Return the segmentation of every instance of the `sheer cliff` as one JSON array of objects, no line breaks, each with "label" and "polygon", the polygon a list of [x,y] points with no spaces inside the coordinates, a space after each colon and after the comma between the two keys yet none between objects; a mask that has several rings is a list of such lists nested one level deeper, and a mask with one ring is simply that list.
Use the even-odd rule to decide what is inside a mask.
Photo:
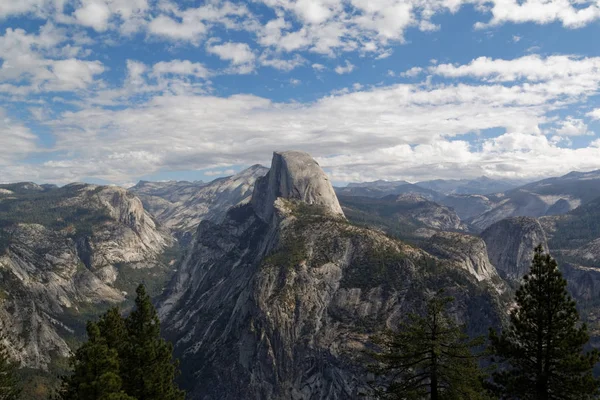
[{"label": "sheer cliff", "polygon": [[122,188],[75,184],[59,188],[43,188],[39,186],[3,185],[0,197],[0,325],[8,337],[12,354],[23,366],[45,370],[53,361],[70,353],[69,343],[82,332],[86,319],[105,306],[123,302],[134,285],[142,280],[153,280],[159,285],[163,284],[171,268],[163,256],[164,250],[173,245],[173,240],[144,209],[140,200]]},{"label": "sheer cliff", "polygon": [[[484,333],[489,325],[498,325],[503,315],[503,305],[497,286],[483,274],[479,276],[461,260],[443,255],[438,257],[386,236],[381,232],[355,226],[347,221],[326,175],[308,154],[297,152],[275,152],[269,173],[257,181],[250,203],[231,209],[221,223],[201,221],[195,240],[158,306],[166,336],[174,342],[176,355],[180,357],[183,373],[182,379],[191,399],[340,399],[357,398],[366,386],[366,372],[361,359],[372,334],[386,327],[394,327],[410,311],[420,309],[426,294],[443,288],[457,299],[453,311],[458,319],[469,322],[471,333]],[[493,268],[489,263],[476,270],[482,271]]]}]

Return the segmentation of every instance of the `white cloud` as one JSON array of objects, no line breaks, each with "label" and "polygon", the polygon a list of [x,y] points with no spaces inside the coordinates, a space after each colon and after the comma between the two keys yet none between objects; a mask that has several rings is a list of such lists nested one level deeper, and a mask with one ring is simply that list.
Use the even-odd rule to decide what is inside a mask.
[{"label": "white cloud", "polygon": [[[563,105],[554,102],[564,96],[549,83],[534,85],[515,85],[508,87],[497,84],[469,85],[437,85],[403,84],[326,96],[311,104],[275,103],[257,96],[239,95],[226,98],[204,95],[159,95],[142,104],[121,110],[92,108],[66,113],[52,124],[57,140],[55,151],[69,150],[73,159],[45,165],[43,173],[52,174],[53,180],[74,180],[83,176],[93,176],[115,182],[129,181],[140,175],[166,169],[208,169],[225,165],[266,163],[272,150],[285,142],[287,147],[309,151],[319,158],[322,165],[330,169],[336,180],[349,180],[406,176],[418,178],[486,175],[522,177],[565,172],[571,169],[598,167],[600,148],[576,149],[562,148],[544,136],[539,126],[554,120],[547,115]],[[479,148],[473,148],[459,136],[492,128],[504,129],[507,133],[483,141]],[[579,93],[583,96],[598,89],[598,84]]]},{"label": "white cloud", "polygon": [[8,117],[4,110],[0,107],[0,165],[5,167],[9,166],[19,158],[38,150],[36,143],[37,137],[26,127],[22,123],[15,121]]},{"label": "white cloud", "polygon": [[[501,78],[496,69],[487,67],[486,73],[476,72],[475,63],[453,66],[457,71],[482,80],[471,84],[401,84],[367,89],[354,85],[353,90],[326,96],[311,104],[277,103],[257,96],[240,95],[223,98],[201,94],[157,94],[145,103],[121,110],[92,108],[66,113],[52,124],[57,140],[55,151],[69,150],[74,156],[65,164],[54,164],[45,168],[57,180],[72,180],[82,176],[94,176],[114,182],[129,181],[140,175],[163,169],[209,169],[222,166],[268,162],[270,152],[282,142],[288,147],[309,151],[340,181],[398,177],[415,178],[466,176],[528,177],[563,173],[575,169],[600,168],[600,147],[574,149],[564,146],[565,139],[548,139],[540,127],[553,123],[557,128],[557,135],[572,135],[586,131],[584,122],[573,117],[560,120],[550,116],[570,104],[578,104],[600,89],[600,79],[595,79],[583,59],[569,57],[564,65],[572,84],[556,84],[553,79],[540,80],[539,74],[560,75],[557,71],[531,74],[527,63],[520,59],[500,61],[509,66],[509,76],[532,78],[531,82],[510,81],[492,82],[488,77]],[[498,128],[506,133],[482,139],[476,147],[461,139],[462,135]],[[148,73],[145,67],[131,63],[130,74],[133,78]],[[524,71],[518,72],[510,62],[523,67]],[[543,58],[543,65],[554,65]],[[188,65],[183,71],[195,71]]]},{"label": "white cloud", "polygon": [[[171,40],[185,40],[197,45],[213,25],[221,25],[228,29],[239,30],[253,30],[255,23],[245,5],[241,4],[235,4],[228,1],[223,2],[209,2],[202,6],[195,8],[190,8],[183,10],[179,10],[174,3],[167,3],[163,10],[165,12],[152,19],[148,27],[148,32],[152,35]],[[164,7],[165,3],[161,3]]]},{"label": "white cloud", "polygon": [[13,1],[7,0],[9,1],[0,1],[0,18],[24,14],[45,15],[46,8],[48,7],[50,2],[47,0],[29,0]]},{"label": "white cloud", "polygon": [[301,56],[297,54],[292,58],[290,59],[279,58],[277,54],[273,54],[269,52],[264,52],[259,58],[261,66],[266,66],[274,68],[283,71],[290,71],[296,68],[305,64],[307,60]]},{"label": "white cloud", "polygon": [[230,61],[232,65],[240,65],[253,63],[256,57],[250,48],[248,44],[244,43],[227,42],[223,44],[211,45],[207,47],[207,52],[217,55],[220,59]]},{"label": "white cloud", "polygon": [[147,70],[147,66],[140,62],[133,60],[127,60],[126,64],[127,72],[127,82],[133,85],[141,85],[145,83],[143,76]]},{"label": "white cloud", "polygon": [[587,116],[594,120],[600,120],[600,108],[598,108],[591,111],[586,114]]},{"label": "white cloud", "polygon": [[355,68],[355,67],[352,63],[347,60],[345,62],[345,66],[342,66],[340,65],[335,68],[335,72],[338,74],[344,74],[351,73]]},{"label": "white cloud", "polygon": [[421,74],[423,72],[423,68],[419,67],[413,67],[408,70],[400,74],[403,77],[408,77],[412,78],[417,76]]},{"label": "white cloud", "polygon": [[389,57],[393,54],[393,51],[388,49],[384,51],[375,58],[378,60],[385,59]]},{"label": "white cloud", "polygon": [[580,57],[564,55],[550,56],[545,58],[538,55],[529,55],[512,60],[494,59],[487,57],[480,57],[464,65],[441,64],[429,68],[429,72],[448,77],[456,78],[465,77],[472,77],[495,82],[507,82],[522,79],[534,82],[554,80],[572,80],[573,76],[579,79],[572,84],[585,84],[588,79],[595,81],[600,77],[600,57]]},{"label": "white cloud", "polygon": [[29,34],[20,29],[7,29],[4,36],[0,36],[0,58],[3,62],[0,68],[0,92],[4,92],[22,96],[31,93],[54,91],[68,91],[84,89],[96,82],[96,77],[104,72],[105,68],[101,61],[86,61],[73,58],[58,59],[48,58],[63,55],[56,51],[57,46],[63,44],[67,39],[64,31],[51,24],[47,24],[40,28],[39,35]]},{"label": "white cloud", "polygon": [[95,76],[104,72],[104,66],[98,61],[83,61],[75,59],[67,59],[65,60],[54,61],[51,65],[52,71],[57,79],[57,82],[53,82],[49,85],[49,89],[64,90],[84,89],[95,80]]},{"label": "white cloud", "polygon": [[[28,99],[31,116],[51,130],[57,143],[49,150],[61,156],[41,166],[23,166],[14,160],[36,150],[36,137],[21,123],[0,115],[0,147],[16,149],[10,154],[0,149],[4,175],[15,180],[39,178],[63,182],[91,176],[121,183],[158,170],[217,169],[222,173],[224,166],[268,162],[270,152],[281,143],[313,153],[340,180],[408,176],[421,178],[460,175],[525,176],[560,173],[573,169],[600,168],[597,141],[589,148],[569,149],[569,137],[590,133],[585,121],[571,116],[561,120],[555,115],[580,114],[588,99],[600,91],[600,57],[530,55],[509,60],[480,57],[464,64],[429,64],[397,74],[390,70],[389,76],[421,77],[431,74],[434,78],[383,87],[383,83],[361,81],[309,103],[277,102],[254,95],[238,95],[225,98],[213,94],[208,78],[220,74],[253,72],[260,65],[286,72],[305,64],[318,72],[333,68],[337,74],[351,73],[356,67],[349,61],[355,55],[377,60],[391,54],[390,47],[403,42],[407,29],[433,29],[431,20],[437,13],[458,11],[463,1],[263,0],[276,11],[272,20],[262,26],[244,5],[209,1],[200,7],[182,8],[182,2],[152,2],[152,10],[144,0],[88,0],[75,3],[73,15],[55,14],[38,33],[8,28],[0,37],[0,92],[3,101]],[[124,66],[102,57],[96,40],[117,44],[115,32],[143,31],[154,46],[157,40],[185,41],[167,44],[167,51],[188,50],[187,44],[202,45],[192,51],[214,54],[228,65],[211,71],[200,62],[181,59],[165,60],[150,65],[128,59],[122,87],[115,81],[103,81],[105,71],[120,72]],[[49,3],[24,1],[25,6],[0,4],[0,16],[27,12],[49,16]],[[68,111],[45,113],[50,97],[27,95],[61,91],[76,92],[66,96],[55,92],[52,101],[69,102]],[[493,129],[505,132],[492,138],[483,135],[470,144],[462,136]],[[247,43],[229,42],[217,36],[222,31],[241,33]],[[299,80],[270,70],[284,76],[277,80],[284,87],[300,84]],[[488,3],[495,19],[501,7],[497,1]],[[586,114],[590,119],[600,119],[600,108]],[[99,35],[75,24],[106,32]],[[479,11],[484,8],[479,0],[473,2]],[[87,13],[92,6],[103,12]],[[561,13],[557,22],[569,17]],[[316,53],[299,55],[298,50]]]},{"label": "white cloud", "polygon": [[574,136],[589,135],[594,134],[589,131],[587,126],[583,120],[574,118],[569,116],[564,120],[560,122],[559,126],[556,130],[556,134],[560,136]]},{"label": "white cloud", "polygon": [[163,76],[168,74],[194,76],[200,78],[207,78],[211,73],[200,63],[193,63],[188,60],[173,60],[166,62],[159,62],[155,64],[152,69],[152,74],[155,76]]},{"label": "white cloud", "polygon": [[187,40],[195,42],[202,36],[204,35],[207,29],[201,21],[189,22],[185,21],[179,22],[168,16],[160,15],[152,20],[147,28],[151,34],[177,40]]},{"label": "white cloud", "polygon": [[512,0],[494,0],[490,9],[493,18],[488,22],[476,24],[476,28],[484,28],[488,26],[495,26],[507,23],[524,23],[531,22],[539,24],[548,24],[554,22],[560,22],[564,27],[571,28],[579,28],[600,19],[600,7],[595,3],[591,3],[574,0],[551,0],[541,2],[537,0],[528,0],[524,1]]},{"label": "white cloud", "polygon": [[111,14],[111,11],[106,3],[102,0],[84,0],[81,8],[78,9],[73,13],[78,22],[82,25],[94,28],[98,32],[106,31]]}]

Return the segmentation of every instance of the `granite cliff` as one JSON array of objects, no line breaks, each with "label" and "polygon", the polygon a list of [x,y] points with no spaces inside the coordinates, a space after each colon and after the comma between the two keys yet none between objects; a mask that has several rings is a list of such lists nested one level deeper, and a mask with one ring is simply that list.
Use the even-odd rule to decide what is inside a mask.
[{"label": "granite cliff", "polygon": [[495,275],[490,263],[469,268],[462,260],[444,255],[436,256],[375,231],[350,224],[346,219],[326,175],[308,154],[297,152],[275,152],[269,173],[257,181],[251,203],[232,208],[220,223],[205,220],[200,223],[195,240],[159,304],[159,310],[166,336],[174,342],[176,355],[181,358],[184,382],[190,399],[341,399],[358,398],[366,389],[367,374],[361,361],[362,351],[369,342],[371,335],[386,327],[394,327],[408,312],[422,308],[426,294],[443,288],[456,298],[453,311],[458,319],[469,323],[470,333],[483,333],[491,325],[498,325],[503,317],[503,304],[496,287],[486,275]]},{"label": "granite cliff", "polygon": [[68,356],[71,350],[69,343],[81,334],[86,320],[107,305],[122,303],[136,283],[143,279],[165,280],[170,267],[162,256],[163,252],[173,244],[173,240],[144,209],[140,200],[123,188],[78,184],[73,184],[60,188],[43,188],[39,185],[3,185],[0,201],[0,325],[8,337],[12,354],[23,366],[44,370],[58,358]]}]

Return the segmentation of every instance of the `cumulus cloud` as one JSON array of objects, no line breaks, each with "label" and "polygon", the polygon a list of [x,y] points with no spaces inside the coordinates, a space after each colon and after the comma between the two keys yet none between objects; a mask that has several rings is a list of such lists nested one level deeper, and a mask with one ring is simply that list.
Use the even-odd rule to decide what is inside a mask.
[{"label": "cumulus cloud", "polygon": [[587,113],[586,115],[590,117],[591,119],[596,120],[600,120],[600,108],[597,108]]},{"label": "cumulus cloud", "polygon": [[160,15],[152,20],[148,26],[148,30],[151,34],[177,40],[187,40],[195,42],[207,31],[207,29],[204,24],[200,21],[190,23],[185,21],[179,22],[168,16]]},{"label": "cumulus cloud", "polygon": [[351,73],[355,68],[355,67],[352,63],[347,60],[345,61],[345,65],[340,65],[335,68],[335,72],[340,75],[343,74]]},{"label": "cumulus cloud", "polygon": [[[55,151],[69,151],[73,158],[45,165],[45,171],[52,171],[56,179],[73,179],[77,176],[94,176],[114,182],[130,181],[138,175],[168,169],[212,169],[217,166],[267,162],[271,151],[283,142],[288,147],[312,152],[338,181],[402,177],[420,179],[435,177],[471,176],[528,177],[598,167],[599,147],[571,149],[547,138],[540,126],[554,123],[564,136],[581,133],[586,125],[574,117],[558,121],[551,115],[571,102],[575,104],[600,89],[600,80],[590,81],[592,85],[555,86],[553,81],[529,83],[514,82],[510,85],[486,81],[484,76],[481,84],[401,84],[367,89],[356,86],[353,91],[327,96],[309,104],[279,103],[254,95],[236,95],[225,98],[207,95],[159,94],[142,104],[121,109],[90,108],[66,113],[52,123],[56,138]],[[490,129],[502,129],[504,134],[483,139],[475,146],[460,137]],[[566,101],[565,94],[572,94],[575,89],[578,94]],[[586,76],[589,71],[580,68],[580,75]],[[144,70],[134,63],[131,70]],[[579,74],[571,77],[577,82]]]},{"label": "cumulus cloud", "polygon": [[247,43],[240,43],[228,42],[223,44],[209,45],[207,48],[208,52],[216,55],[223,60],[227,60],[230,61],[232,65],[238,65],[250,63],[254,61],[256,57]]},{"label": "cumulus cloud", "polygon": [[8,117],[4,109],[0,108],[0,165],[5,167],[10,166],[19,158],[38,150],[36,143],[37,137],[26,127],[23,124]]},{"label": "cumulus cloud", "polygon": [[81,8],[77,9],[74,13],[76,20],[82,25],[94,28],[98,32],[106,31],[111,14],[111,11],[106,3],[102,0],[85,0]]},{"label": "cumulus cloud", "polygon": [[[282,74],[305,65],[322,77],[329,73],[346,74],[354,71],[353,56],[380,60],[392,54],[391,47],[404,43],[409,29],[428,31],[445,27],[433,24],[436,14],[457,12],[467,1],[427,0],[258,0],[273,11],[257,17],[255,4],[209,1],[197,6],[189,2],[130,0],[25,0],[18,2],[0,2],[0,18],[15,15],[41,16],[50,20],[36,33],[10,27],[0,34],[0,94],[4,100],[32,102],[25,108],[55,139],[48,151],[61,156],[38,166],[15,161],[37,150],[35,137],[23,122],[10,119],[7,112],[0,113],[0,148],[11,148],[11,153],[0,150],[0,163],[7,180],[40,179],[63,183],[91,176],[114,182],[129,182],[141,175],[163,170],[204,169],[221,173],[226,166],[268,162],[271,151],[282,144],[313,153],[338,181],[404,177],[417,179],[478,175],[526,177],[600,167],[598,140],[586,148],[571,149],[567,143],[572,136],[590,134],[589,120],[600,120],[600,111],[585,102],[600,91],[600,57],[529,55],[512,59],[481,57],[459,64],[435,61],[397,74],[390,69],[388,75],[414,78],[407,84],[385,85],[380,82],[355,82],[343,90],[333,90],[307,103],[276,101],[247,93],[222,98],[213,92],[210,79],[223,74],[255,73],[260,66],[279,70],[271,73]],[[596,5],[578,1],[517,2],[469,0],[482,21],[477,27],[494,26],[508,22],[559,23],[574,29],[597,20]],[[164,50],[191,49],[195,56],[176,54],[164,60],[144,61],[128,60],[117,65],[97,54],[98,45],[120,45],[134,31],[145,41],[165,45]],[[66,107],[44,113],[50,101],[65,102]],[[278,80],[283,88],[300,82],[288,75]],[[195,53],[215,56],[200,63]],[[226,67],[206,67],[219,58]],[[311,77],[302,77],[302,88],[311,86]],[[120,71],[122,78],[104,81]],[[491,137],[486,131],[502,132]],[[372,64],[392,63],[391,59]]]},{"label": "cumulus cloud", "polygon": [[531,22],[541,24],[548,24],[554,22],[560,22],[564,27],[571,28],[579,28],[587,25],[600,18],[600,8],[597,3],[572,0],[553,0],[541,2],[534,0],[519,1],[515,0],[496,0],[491,2],[492,5],[490,10],[492,17],[490,21],[486,23],[481,22],[475,25],[478,28],[484,28],[488,26],[495,26],[507,23],[522,23]]},{"label": "cumulus cloud", "polygon": [[564,120],[560,122],[560,126],[556,130],[556,134],[560,136],[574,136],[589,135],[594,134],[588,130],[588,127],[583,120],[574,118],[569,116]]},{"label": "cumulus cloud", "polygon": [[40,30],[39,34],[28,34],[24,30],[8,28],[3,36],[0,36],[0,58],[3,62],[0,68],[0,92],[22,95],[32,93],[54,91],[69,91],[83,89],[96,82],[97,76],[103,73],[105,69],[104,65],[99,61],[90,61],[73,58],[59,59],[48,57],[58,55],[55,48],[67,40],[64,31],[51,24],[46,24]]},{"label": "cumulus cloud", "polygon": [[193,76],[201,78],[207,78],[210,74],[209,70],[200,63],[193,63],[188,60],[173,60],[166,62],[162,61],[155,64],[152,69],[152,74],[155,76],[163,76],[168,74]]},{"label": "cumulus cloud", "polygon": [[[423,68],[419,67],[413,67],[408,70],[400,74],[403,77],[408,77],[412,78],[417,76],[421,74],[423,72]],[[394,75],[389,75],[392,76]]]},{"label": "cumulus cloud", "polygon": [[600,57],[580,57],[565,55],[558,55],[543,58],[539,55],[529,55],[512,60],[496,59],[488,57],[480,57],[465,65],[440,64],[429,68],[430,72],[447,77],[455,78],[466,77],[473,77],[494,82],[507,82],[522,79],[534,82],[563,79],[569,79],[575,76],[579,79],[595,78],[599,76],[600,64]]},{"label": "cumulus cloud", "polygon": [[[199,7],[191,7],[184,10],[181,10],[171,3],[165,3],[171,5],[163,8],[163,13],[152,19],[148,26],[148,31],[150,35],[170,40],[184,40],[197,44],[213,26],[223,26],[229,29],[248,30],[254,24],[251,16],[245,5],[241,4],[235,4],[228,1],[223,2],[211,2]],[[245,22],[240,22],[240,19],[245,19]]]}]

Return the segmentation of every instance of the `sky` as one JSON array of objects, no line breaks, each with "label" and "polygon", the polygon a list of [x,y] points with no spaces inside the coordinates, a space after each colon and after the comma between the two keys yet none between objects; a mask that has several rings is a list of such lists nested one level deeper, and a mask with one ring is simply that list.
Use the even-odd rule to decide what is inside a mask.
[{"label": "sky", "polygon": [[269,166],[273,150],[302,150],[311,154],[338,184],[379,179],[425,180],[481,177],[532,179],[600,168],[600,45],[600,1],[572,0],[293,0],[213,1],[173,0],[0,0],[0,182],[29,181],[64,184],[75,181],[128,185],[140,180],[211,180],[257,163]]}]

